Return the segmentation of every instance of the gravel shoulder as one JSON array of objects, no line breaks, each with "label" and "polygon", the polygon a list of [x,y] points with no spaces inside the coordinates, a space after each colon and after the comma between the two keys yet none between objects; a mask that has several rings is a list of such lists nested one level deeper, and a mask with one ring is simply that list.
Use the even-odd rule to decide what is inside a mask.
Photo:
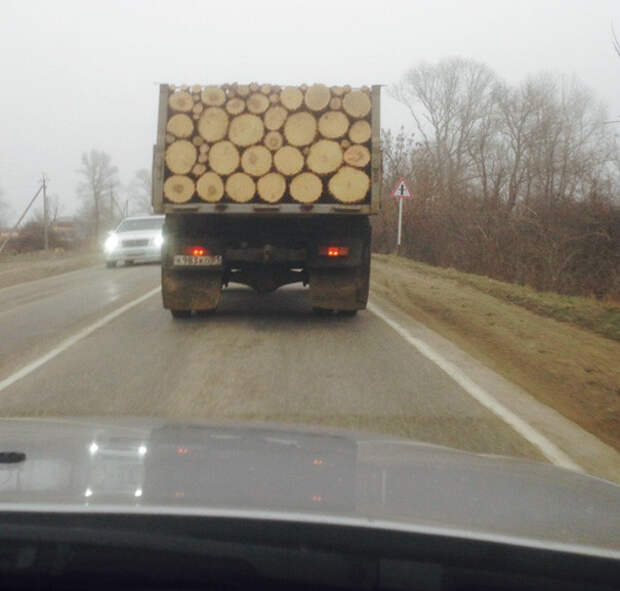
[{"label": "gravel shoulder", "polygon": [[[491,291],[476,283],[485,279],[448,269],[440,269],[391,255],[374,255],[371,279],[372,289],[415,318],[452,341],[495,371],[523,388],[540,401],[556,410],[616,449],[620,451],[620,342],[583,327],[584,321],[556,320],[558,307],[553,305],[555,295],[547,299],[539,293],[536,298],[543,301],[534,312],[524,304],[523,288],[495,281]],[[584,299],[583,309],[597,305]]]},{"label": "gravel shoulder", "polygon": [[0,289],[22,283],[52,276],[94,265],[101,261],[101,256],[98,252],[86,251],[42,252],[13,255],[0,255]]}]

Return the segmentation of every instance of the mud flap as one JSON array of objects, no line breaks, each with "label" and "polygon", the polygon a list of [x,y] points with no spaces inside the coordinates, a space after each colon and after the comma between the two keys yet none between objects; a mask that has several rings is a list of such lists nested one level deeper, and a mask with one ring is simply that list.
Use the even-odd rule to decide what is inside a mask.
[{"label": "mud flap", "polygon": [[369,292],[370,270],[371,256],[369,227],[366,226],[361,255],[361,265],[356,267],[335,269],[317,268],[309,270],[309,276],[310,292],[312,307],[316,309],[350,311],[366,309]]},{"label": "mud flap", "polygon": [[311,303],[313,308],[331,310],[352,311],[366,308],[367,295],[363,298],[363,283],[358,269],[331,269],[311,270],[309,279]]},{"label": "mud flap", "polygon": [[162,295],[164,308],[174,310],[197,310],[202,311],[215,310],[220,300],[222,285],[222,276],[221,272],[172,271],[162,266]]}]

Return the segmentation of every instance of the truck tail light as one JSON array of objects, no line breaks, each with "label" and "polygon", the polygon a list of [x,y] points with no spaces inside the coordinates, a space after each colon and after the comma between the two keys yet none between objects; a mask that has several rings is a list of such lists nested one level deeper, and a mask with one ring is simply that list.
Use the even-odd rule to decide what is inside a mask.
[{"label": "truck tail light", "polygon": [[199,257],[206,256],[210,254],[210,250],[202,246],[185,246],[183,253],[188,256]]},{"label": "truck tail light", "polygon": [[343,246],[320,246],[319,249],[319,256],[336,257],[345,257],[349,255],[349,247]]}]

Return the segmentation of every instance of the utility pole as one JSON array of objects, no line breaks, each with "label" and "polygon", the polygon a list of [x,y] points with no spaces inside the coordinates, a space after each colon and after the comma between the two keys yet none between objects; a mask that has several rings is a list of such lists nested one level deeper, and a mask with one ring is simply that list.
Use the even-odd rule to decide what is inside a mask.
[{"label": "utility pole", "polygon": [[9,241],[11,237],[11,233],[15,232],[19,226],[19,225],[26,215],[32,205],[36,199],[43,189],[43,185],[41,185],[26,207],[25,209],[13,227],[10,234],[0,246],[0,253],[2,252],[6,245]]},{"label": "utility pole", "polygon": [[42,177],[43,204],[44,218],[44,250],[47,251],[49,250],[49,237],[48,233],[49,219],[49,209],[47,195],[46,191],[47,181],[45,174],[43,174]]}]

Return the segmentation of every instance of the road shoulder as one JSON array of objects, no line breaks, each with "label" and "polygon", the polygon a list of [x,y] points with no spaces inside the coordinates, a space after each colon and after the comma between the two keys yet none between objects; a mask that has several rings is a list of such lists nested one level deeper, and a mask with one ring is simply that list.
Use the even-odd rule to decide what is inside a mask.
[{"label": "road shoulder", "polygon": [[101,261],[101,254],[93,252],[68,252],[58,253],[52,252],[30,253],[23,255],[3,256],[0,260],[0,289],[23,283],[41,279],[65,273],[95,265]]},{"label": "road shoulder", "polygon": [[373,257],[372,292],[374,300],[413,322],[417,332],[425,328],[424,340],[439,345],[442,352],[449,345],[466,357],[456,357],[459,366],[471,374],[471,378],[486,387],[503,403],[546,435],[588,471],[620,481],[620,454],[616,451],[620,445],[620,404],[615,390],[620,382],[620,368],[616,367],[620,354],[620,344],[585,330],[549,319],[449,279],[425,275],[400,264],[393,264],[389,257]]}]

